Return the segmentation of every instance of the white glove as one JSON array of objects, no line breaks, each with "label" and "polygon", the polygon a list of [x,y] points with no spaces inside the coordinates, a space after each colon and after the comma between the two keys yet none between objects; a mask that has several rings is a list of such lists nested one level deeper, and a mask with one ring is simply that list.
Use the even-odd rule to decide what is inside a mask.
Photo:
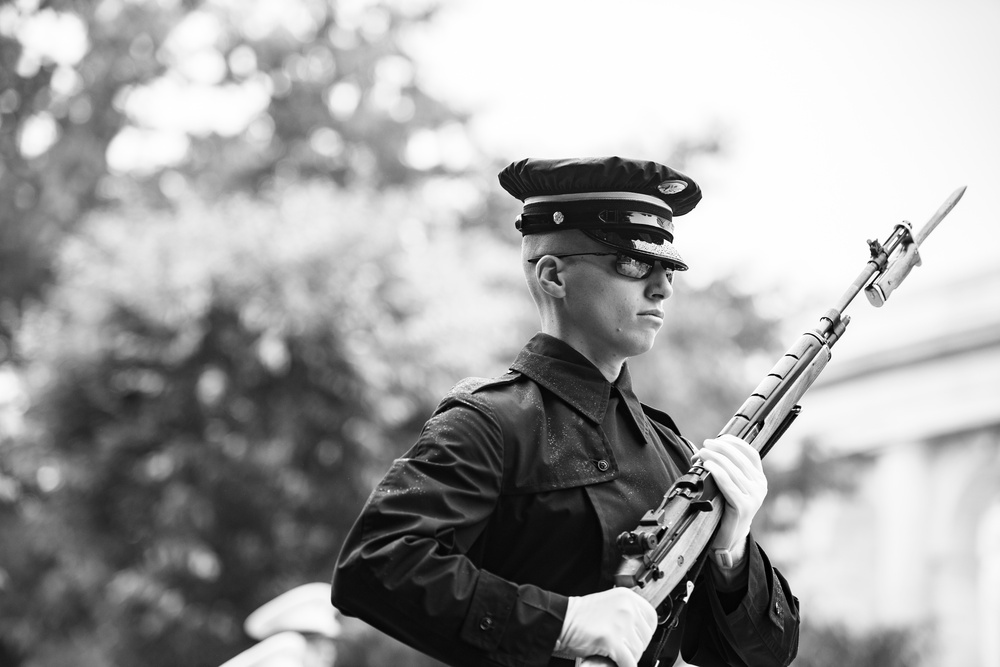
[{"label": "white glove", "polygon": [[703,448],[695,456],[701,459],[703,467],[709,470],[727,503],[720,525],[710,546],[713,551],[726,551],[733,555],[733,561],[739,561],[744,557],[746,540],[749,533],[752,520],[762,504],[767,492],[767,481],[764,475],[759,453],[748,443],[732,435],[723,435],[718,438],[705,440]]},{"label": "white glove", "polygon": [[561,633],[555,647],[554,655],[569,658],[586,658],[592,656],[603,656],[609,658],[620,667],[636,667],[638,660],[651,640],[657,624],[657,615],[651,604],[629,588],[613,588],[605,591],[578,597],[570,597]]}]

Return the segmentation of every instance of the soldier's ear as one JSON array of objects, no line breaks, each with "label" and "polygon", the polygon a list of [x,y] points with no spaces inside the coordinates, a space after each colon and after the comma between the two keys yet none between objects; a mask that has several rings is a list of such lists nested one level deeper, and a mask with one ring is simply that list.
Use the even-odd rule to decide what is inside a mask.
[{"label": "soldier's ear", "polygon": [[535,278],[541,290],[553,298],[563,298],[566,292],[565,281],[565,270],[568,264],[561,259],[547,254],[537,261],[535,265]]}]

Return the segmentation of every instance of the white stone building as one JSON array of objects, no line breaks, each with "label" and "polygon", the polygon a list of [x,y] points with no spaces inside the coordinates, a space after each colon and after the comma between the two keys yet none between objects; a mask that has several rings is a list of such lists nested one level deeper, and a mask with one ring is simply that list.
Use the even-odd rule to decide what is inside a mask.
[{"label": "white stone building", "polygon": [[854,319],[843,339],[833,348],[834,358],[803,401],[803,413],[771,456],[777,466],[795,453],[797,443],[812,441],[824,461],[855,459],[854,489],[846,494],[827,492],[809,501],[800,511],[798,530],[772,545],[809,619],[843,624],[854,630],[909,627],[921,635],[926,666],[1000,667],[1000,267],[993,271],[948,284],[932,284],[929,269],[918,269],[880,311],[871,308],[862,294],[848,310]]}]

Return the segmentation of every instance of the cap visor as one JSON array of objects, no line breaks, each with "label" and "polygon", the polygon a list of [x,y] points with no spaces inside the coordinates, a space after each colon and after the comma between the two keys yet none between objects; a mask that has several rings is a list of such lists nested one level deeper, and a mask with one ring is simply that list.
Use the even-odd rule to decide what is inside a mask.
[{"label": "cap visor", "polygon": [[683,271],[689,268],[672,243],[664,237],[654,234],[638,232],[629,232],[625,233],[600,229],[596,230],[584,230],[584,233],[606,246],[613,248],[638,259],[654,262],[660,260],[675,270]]}]

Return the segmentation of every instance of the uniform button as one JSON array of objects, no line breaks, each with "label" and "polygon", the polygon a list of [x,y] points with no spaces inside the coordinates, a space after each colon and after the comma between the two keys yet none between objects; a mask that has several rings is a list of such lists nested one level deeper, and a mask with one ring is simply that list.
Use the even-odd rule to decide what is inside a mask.
[{"label": "uniform button", "polygon": [[608,470],[610,466],[609,462],[606,460],[598,460],[597,465],[598,469],[602,472],[604,472]]},{"label": "uniform button", "polygon": [[492,617],[487,615],[483,617],[479,625],[480,629],[484,631],[488,631],[492,629],[494,625],[494,621]]},{"label": "uniform button", "polygon": [[782,615],[782,611],[780,603],[781,602],[775,601],[774,606],[774,610],[776,615],[780,616]]}]

